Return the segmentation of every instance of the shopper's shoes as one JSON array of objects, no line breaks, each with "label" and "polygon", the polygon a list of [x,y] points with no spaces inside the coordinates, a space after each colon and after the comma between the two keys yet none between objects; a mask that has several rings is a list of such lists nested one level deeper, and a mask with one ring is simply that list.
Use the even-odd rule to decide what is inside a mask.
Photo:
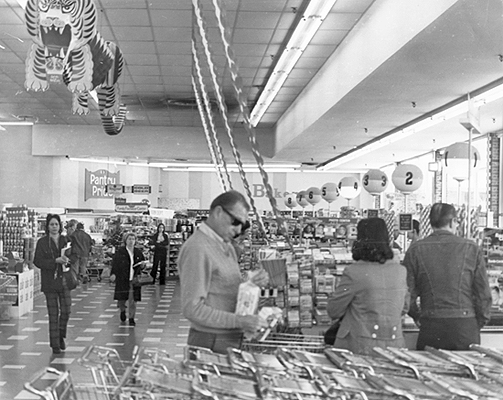
[{"label": "shopper's shoes", "polygon": [[123,322],[127,321],[126,320],[126,313],[125,311],[121,311],[120,316],[120,320]]},{"label": "shopper's shoes", "polygon": [[66,344],[64,338],[60,338],[60,349],[62,350],[66,350]]},{"label": "shopper's shoes", "polygon": [[135,318],[129,318],[129,325],[135,326],[136,324],[135,320],[133,319]]},{"label": "shopper's shoes", "polygon": [[52,353],[55,354],[61,354],[61,349],[58,347],[53,347],[52,349]]},{"label": "shopper's shoes", "polygon": [[83,279],[83,284],[87,284],[89,281],[89,279],[86,275]]},{"label": "shopper's shoes", "polygon": [[164,282],[166,281],[162,281],[158,284],[163,285],[167,284]]}]

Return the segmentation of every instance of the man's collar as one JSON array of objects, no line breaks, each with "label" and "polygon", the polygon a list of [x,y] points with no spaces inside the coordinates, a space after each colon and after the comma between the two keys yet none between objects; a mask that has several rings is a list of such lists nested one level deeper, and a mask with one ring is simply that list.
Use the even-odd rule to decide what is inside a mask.
[{"label": "man's collar", "polygon": [[217,232],[210,227],[205,221],[204,223],[202,223],[198,229],[200,229],[203,233],[212,238],[222,243],[226,243],[221,236],[217,234]]}]

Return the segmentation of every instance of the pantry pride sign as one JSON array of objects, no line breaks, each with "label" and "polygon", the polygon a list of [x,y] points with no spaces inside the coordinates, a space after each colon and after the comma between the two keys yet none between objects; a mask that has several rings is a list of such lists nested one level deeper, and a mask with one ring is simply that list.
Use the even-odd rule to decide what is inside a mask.
[{"label": "pantry pride sign", "polygon": [[85,201],[91,198],[113,198],[113,195],[106,193],[106,184],[120,184],[120,171],[112,173],[104,169],[100,169],[95,171],[90,171],[85,168]]}]

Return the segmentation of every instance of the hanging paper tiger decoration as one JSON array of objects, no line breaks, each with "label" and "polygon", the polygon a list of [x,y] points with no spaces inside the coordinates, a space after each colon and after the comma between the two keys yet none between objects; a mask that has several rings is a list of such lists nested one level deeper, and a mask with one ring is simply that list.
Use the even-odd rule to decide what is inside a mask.
[{"label": "hanging paper tiger decoration", "polygon": [[29,50],[26,62],[26,77],[25,86],[27,90],[46,91],[51,83],[64,83],[73,94],[72,109],[74,114],[88,114],[88,98],[90,90],[96,90],[98,98],[98,105],[104,129],[107,134],[116,135],[122,130],[125,119],[126,107],[120,103],[120,94],[117,81],[121,74],[124,62],[121,51],[113,42],[105,41],[97,30],[97,11],[93,0],[28,0],[25,11],[26,27],[34,42]]}]

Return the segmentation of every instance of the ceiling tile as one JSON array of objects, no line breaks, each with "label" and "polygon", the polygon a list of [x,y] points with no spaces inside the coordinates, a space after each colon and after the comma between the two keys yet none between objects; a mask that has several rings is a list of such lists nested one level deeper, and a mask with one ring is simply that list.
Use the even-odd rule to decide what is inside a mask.
[{"label": "ceiling tile", "polygon": [[153,66],[141,66],[129,65],[128,68],[130,73],[134,75],[153,76],[159,76],[161,73],[160,69],[157,65]]},{"label": "ceiling tile", "polygon": [[129,53],[142,54],[156,54],[156,50],[153,42],[147,42],[127,41],[121,41],[120,47],[125,56]]},{"label": "ceiling tile", "polygon": [[239,12],[237,20],[237,25],[241,28],[249,28],[256,29],[265,28],[276,27],[281,17],[281,13],[277,12],[270,12],[266,13],[256,12]]},{"label": "ceiling tile", "polygon": [[113,29],[113,34],[117,40],[125,40],[146,41],[153,41],[153,35],[151,27],[124,26],[115,26]]},{"label": "ceiling tile", "polygon": [[150,21],[149,16],[147,10],[143,9],[120,9],[118,10],[107,10],[106,15],[109,21],[111,26],[129,26],[133,27],[140,26],[150,26]]}]

